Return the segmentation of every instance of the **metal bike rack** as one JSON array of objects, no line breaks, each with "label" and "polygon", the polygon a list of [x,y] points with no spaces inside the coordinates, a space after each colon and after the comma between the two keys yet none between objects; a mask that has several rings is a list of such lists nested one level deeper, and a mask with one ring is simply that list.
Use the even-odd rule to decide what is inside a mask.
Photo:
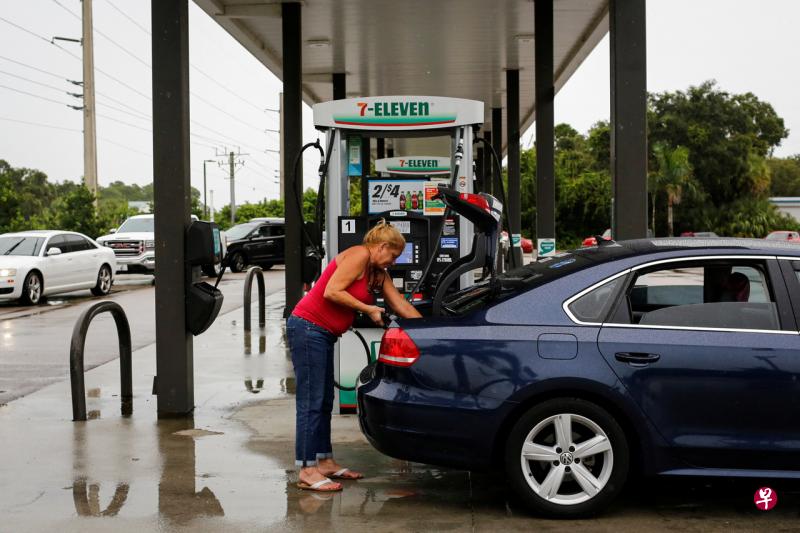
[{"label": "metal bike rack", "polygon": [[255,266],[248,269],[244,287],[244,332],[251,332],[251,299],[252,283],[253,277],[257,276],[259,301],[259,327],[265,327],[265,283],[262,268]]},{"label": "metal bike rack", "polygon": [[80,316],[74,327],[70,347],[70,374],[73,417],[73,421],[87,421],[84,375],[84,352],[86,336],[90,324],[95,317],[104,312],[110,312],[115,320],[118,336],[119,344],[121,379],[121,415],[126,416],[132,415],[132,357],[130,327],[124,311],[120,305],[111,301],[102,301],[85,310]]}]

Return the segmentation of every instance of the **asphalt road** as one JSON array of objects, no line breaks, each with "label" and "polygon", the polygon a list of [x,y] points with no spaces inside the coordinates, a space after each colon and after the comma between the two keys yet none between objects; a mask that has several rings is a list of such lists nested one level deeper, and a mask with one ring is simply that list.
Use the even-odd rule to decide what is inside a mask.
[{"label": "asphalt road", "polygon": [[[139,275],[121,275],[116,279],[111,295],[105,298],[93,297],[88,290],[52,296],[39,306],[23,307],[15,303],[0,303],[0,406],[55,382],[69,378],[69,348],[73,328],[80,314],[89,306],[104,299],[113,300],[122,306],[128,318],[134,350],[155,342],[155,292],[151,276]],[[107,312],[94,319],[87,335],[85,351],[85,366],[86,370],[117,358],[119,354],[113,319]],[[245,275],[227,272],[219,286],[225,296],[220,315],[242,306],[242,294]],[[284,267],[276,267],[265,273],[266,291],[268,295],[284,286]],[[254,286],[254,299],[257,292]]]}]

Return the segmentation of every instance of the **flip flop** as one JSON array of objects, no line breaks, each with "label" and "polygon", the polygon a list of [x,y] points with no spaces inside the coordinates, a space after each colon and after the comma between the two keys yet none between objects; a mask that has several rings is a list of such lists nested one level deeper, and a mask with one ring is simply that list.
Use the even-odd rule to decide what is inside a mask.
[{"label": "flip flop", "polygon": [[[340,470],[331,474],[329,474],[330,478],[335,479],[355,480],[364,478],[363,474],[358,474],[351,472],[349,468],[344,468]],[[346,475],[349,471],[352,475]]]},{"label": "flip flop", "polygon": [[[339,484],[334,482],[327,478],[323,479],[310,485],[302,481],[297,482],[297,487],[302,490],[314,491],[323,493],[330,492],[334,492],[341,491],[343,487]],[[328,484],[338,484],[340,488],[334,489],[324,489],[320,488]]]}]

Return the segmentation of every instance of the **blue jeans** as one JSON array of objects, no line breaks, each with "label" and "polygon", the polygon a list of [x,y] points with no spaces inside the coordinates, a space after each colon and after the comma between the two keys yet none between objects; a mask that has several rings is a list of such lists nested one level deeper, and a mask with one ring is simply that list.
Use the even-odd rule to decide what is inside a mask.
[{"label": "blue jeans", "polygon": [[334,385],[333,350],[337,337],[323,328],[304,319],[291,315],[286,322],[286,332],[295,373],[296,383],[296,465],[301,467],[314,466],[319,459],[332,457],[331,432],[331,418],[334,396]]}]

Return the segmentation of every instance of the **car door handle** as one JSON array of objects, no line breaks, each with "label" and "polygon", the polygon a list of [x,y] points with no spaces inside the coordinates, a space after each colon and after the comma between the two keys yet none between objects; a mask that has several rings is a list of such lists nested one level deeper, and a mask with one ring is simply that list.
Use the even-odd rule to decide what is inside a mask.
[{"label": "car door handle", "polygon": [[657,361],[661,358],[659,354],[638,352],[618,352],[614,355],[616,359],[621,362],[635,364],[649,364]]},{"label": "car door handle", "polygon": [[275,242],[272,240],[268,240],[267,239],[266,244],[272,244]]}]

